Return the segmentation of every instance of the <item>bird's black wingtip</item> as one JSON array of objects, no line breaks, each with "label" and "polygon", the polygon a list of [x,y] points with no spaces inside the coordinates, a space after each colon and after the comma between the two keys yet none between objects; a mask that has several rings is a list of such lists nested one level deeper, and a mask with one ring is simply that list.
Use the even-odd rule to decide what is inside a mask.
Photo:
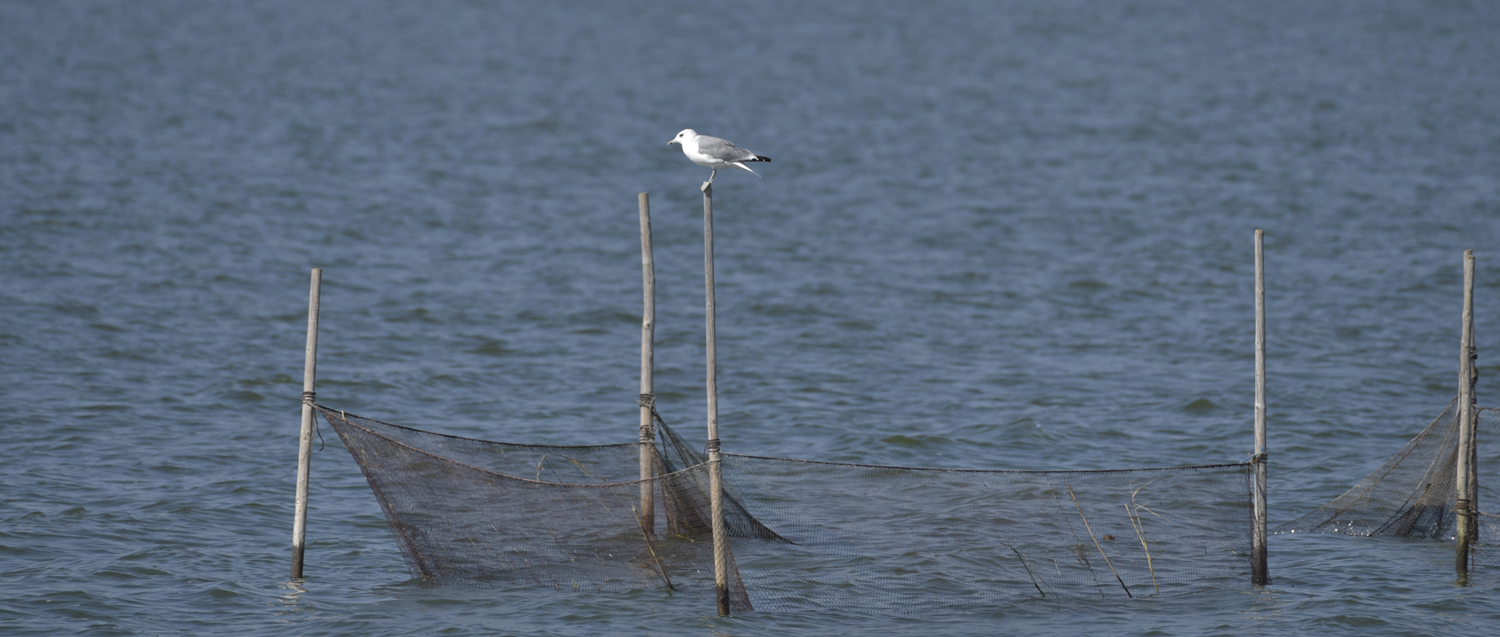
[{"label": "bird's black wingtip", "polygon": [[772,162],[771,158],[763,156],[756,155],[755,159],[749,161],[768,162]]}]

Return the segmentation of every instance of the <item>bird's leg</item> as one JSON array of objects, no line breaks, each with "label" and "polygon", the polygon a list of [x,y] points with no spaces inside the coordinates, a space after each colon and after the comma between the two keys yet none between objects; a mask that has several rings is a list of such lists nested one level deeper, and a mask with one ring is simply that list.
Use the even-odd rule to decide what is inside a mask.
[{"label": "bird's leg", "polygon": [[710,179],[701,186],[700,190],[707,191],[709,187],[711,187],[713,180],[717,172],[716,168],[712,171]]}]

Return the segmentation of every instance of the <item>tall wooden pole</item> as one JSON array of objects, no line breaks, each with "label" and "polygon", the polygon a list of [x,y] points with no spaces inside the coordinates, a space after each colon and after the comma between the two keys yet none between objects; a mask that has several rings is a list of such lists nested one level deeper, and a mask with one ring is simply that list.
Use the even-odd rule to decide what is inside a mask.
[{"label": "tall wooden pole", "polygon": [[[1473,311],[1466,322],[1469,345],[1470,393],[1471,416],[1469,422],[1468,436],[1470,455],[1469,491],[1470,509],[1470,531],[1471,543],[1480,541],[1478,534],[1479,510],[1479,470],[1477,436],[1478,417],[1477,398],[1477,383],[1478,379],[1477,362],[1477,341],[1474,334]],[[1477,276],[1476,265],[1471,250],[1466,250],[1467,271]],[[1470,276],[1466,287],[1472,311],[1473,283],[1474,276]]]},{"label": "tall wooden pole", "polygon": [[720,616],[730,615],[728,588],[728,552],[726,532],[724,526],[722,496],[722,470],[717,418],[718,413],[716,379],[715,298],[712,216],[712,185],[706,182],[703,188],[704,221],[706,313],[706,347],[707,429],[709,460],[712,528],[715,562],[715,574],[717,609]]},{"label": "tall wooden pole", "polygon": [[655,315],[655,282],[648,192],[638,194],[643,274],[643,311],[641,345],[639,441],[640,447],[639,472],[641,481],[640,494],[640,524],[648,534],[654,529],[654,483],[648,481],[654,476],[655,458],[653,413],[654,407],[654,337]]},{"label": "tall wooden pole", "polygon": [[1254,447],[1253,465],[1254,471],[1253,484],[1252,577],[1252,584],[1262,586],[1270,584],[1267,560],[1267,517],[1266,484],[1267,457],[1266,446],[1266,373],[1265,348],[1266,338],[1264,286],[1263,230],[1257,229],[1255,233],[1254,259],[1255,263],[1255,309],[1256,321],[1255,354],[1256,376],[1255,382]]},{"label": "tall wooden pole", "polygon": [[302,396],[302,407],[294,520],[291,579],[302,579],[303,571],[311,446],[314,417],[316,362],[319,304],[322,268],[311,269],[311,279],[305,357],[304,380]]},{"label": "tall wooden pole", "polygon": [[1458,573],[1463,576],[1469,570],[1470,550],[1477,526],[1472,514],[1475,491],[1470,490],[1476,483],[1473,445],[1475,410],[1475,383],[1474,364],[1475,352],[1473,340],[1472,309],[1474,274],[1474,259],[1471,249],[1464,252],[1464,291],[1461,336],[1461,353],[1457,420],[1458,418],[1459,442],[1456,461],[1456,545],[1455,566]]}]

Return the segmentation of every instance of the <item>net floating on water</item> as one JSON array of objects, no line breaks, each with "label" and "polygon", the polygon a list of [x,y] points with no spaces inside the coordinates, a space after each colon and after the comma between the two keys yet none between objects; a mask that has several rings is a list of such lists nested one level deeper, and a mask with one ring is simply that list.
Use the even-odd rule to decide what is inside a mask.
[{"label": "net floating on water", "polygon": [[[1252,525],[1249,463],[1174,468],[1095,471],[977,471],[870,466],[724,454],[725,516],[730,542],[730,596],[732,611],[846,609],[900,614],[976,610],[1027,598],[1144,597],[1239,585],[1248,580]],[[389,424],[318,406],[367,477],[413,576],[437,583],[499,588],[529,587],[606,592],[656,588],[713,600],[714,582],[707,466],[696,449],[661,422],[661,443],[652,446],[658,474],[647,481],[654,492],[652,516],[636,516],[641,496],[640,443],[591,446],[527,445],[468,439]]]},{"label": "net floating on water", "polygon": [[[1456,533],[1456,467],[1459,439],[1456,399],[1399,451],[1354,487],[1315,510],[1271,530],[1273,534],[1300,533],[1322,533],[1358,536],[1394,536],[1454,540]],[[1478,469],[1500,468],[1500,440],[1485,434],[1500,426],[1500,409],[1482,408],[1477,411],[1476,450]],[[1478,519],[1478,539],[1471,547],[1473,564],[1477,566],[1500,566],[1500,554],[1495,543],[1500,536],[1500,518],[1481,514]],[[1497,493],[1481,480],[1477,507],[1496,502]]]}]

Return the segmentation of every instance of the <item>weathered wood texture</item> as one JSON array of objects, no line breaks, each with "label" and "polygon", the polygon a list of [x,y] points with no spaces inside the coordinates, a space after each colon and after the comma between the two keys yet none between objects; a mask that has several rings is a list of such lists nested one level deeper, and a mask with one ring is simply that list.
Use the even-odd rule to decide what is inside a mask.
[{"label": "weathered wood texture", "polygon": [[727,570],[728,562],[727,539],[723,516],[721,455],[718,434],[718,419],[716,351],[715,331],[716,313],[714,274],[712,185],[706,183],[703,191],[704,213],[706,344],[707,429],[709,457],[712,534],[714,546],[716,593],[718,612],[721,617],[730,613]]},{"label": "weathered wood texture", "polygon": [[1264,230],[1256,229],[1255,234],[1254,254],[1255,268],[1255,363],[1254,464],[1252,554],[1252,584],[1264,586],[1270,583],[1267,559],[1267,510],[1266,487],[1267,458],[1266,453],[1266,362],[1265,355],[1266,333],[1263,244]]},{"label": "weathered wood texture", "polygon": [[641,481],[639,510],[643,529],[648,533],[654,530],[654,483],[648,481],[654,474],[655,461],[653,409],[654,383],[655,284],[650,215],[648,193],[640,193],[638,197],[643,275],[643,310],[641,344],[640,391],[641,397],[639,428],[640,456],[639,473]]},{"label": "weathered wood texture", "polygon": [[1474,365],[1475,351],[1473,339],[1473,303],[1474,259],[1471,249],[1464,252],[1464,280],[1458,403],[1459,433],[1456,468],[1456,543],[1455,568],[1461,574],[1469,570],[1471,543],[1478,528],[1472,512],[1475,508],[1475,497],[1477,493],[1477,478],[1474,465],[1475,383]]},{"label": "weathered wood texture", "polygon": [[310,469],[311,440],[313,435],[318,321],[322,268],[311,269],[311,281],[306,342],[303,391],[293,535],[293,555],[291,573],[292,579],[300,579],[303,575],[307,504]]}]

